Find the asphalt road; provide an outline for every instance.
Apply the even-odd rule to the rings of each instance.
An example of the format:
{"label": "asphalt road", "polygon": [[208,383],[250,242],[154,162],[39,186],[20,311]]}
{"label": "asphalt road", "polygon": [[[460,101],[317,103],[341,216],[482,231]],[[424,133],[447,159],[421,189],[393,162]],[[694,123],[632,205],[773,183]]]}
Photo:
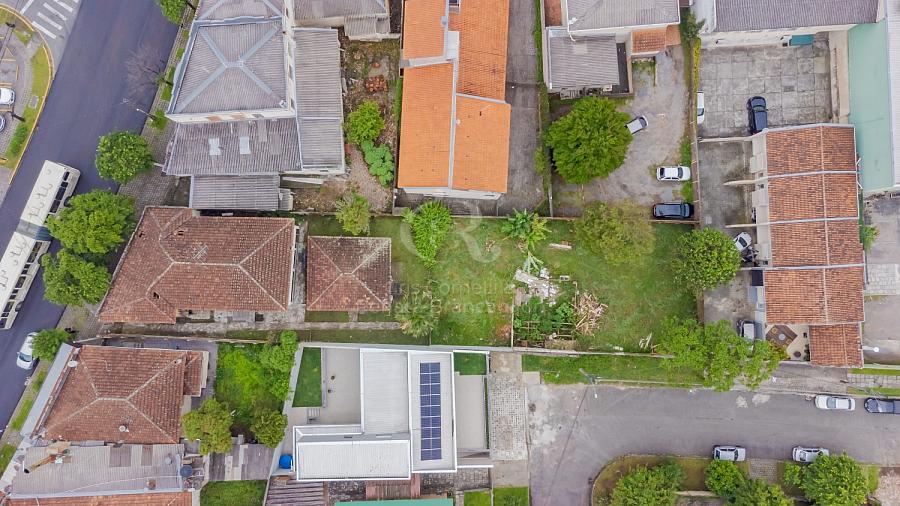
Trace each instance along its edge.
{"label": "asphalt road", "polygon": [[[76,189],[79,194],[95,188],[113,188],[115,184],[99,177],[94,166],[95,150],[100,136],[115,130],[138,130],[146,118],[134,108],[148,109],[153,99],[152,91],[136,96],[126,83],[125,63],[134,51],[142,45],[148,45],[167,55],[179,28],[165,20],[154,0],[83,0],[77,20],[69,38],[64,59],[60,64],[35,134],[30,143],[0,211],[0,247],[4,248],[9,240],[44,160],[58,161],[81,170],[81,177]],[[56,326],[64,308],[43,301],[43,286],[39,274],[12,329],[0,331],[0,427],[5,427],[23,390],[26,372],[16,368],[14,356],[29,331]]]}
{"label": "asphalt road", "polygon": [[530,484],[533,506],[589,506],[591,481],[607,462],[623,454],[663,454],[708,456],[716,444],[736,444],[747,448],[748,458],[790,459],[791,449],[797,445],[826,447],[833,452],[845,452],[858,460],[886,465],[900,464],[900,416],[868,414],[862,407],[862,399],[858,399],[856,412],[822,412],[802,396],[739,392],[717,393],[705,390],[596,388],[597,399],[593,388],[585,385],[567,386],[532,385],[528,387],[530,452]]}

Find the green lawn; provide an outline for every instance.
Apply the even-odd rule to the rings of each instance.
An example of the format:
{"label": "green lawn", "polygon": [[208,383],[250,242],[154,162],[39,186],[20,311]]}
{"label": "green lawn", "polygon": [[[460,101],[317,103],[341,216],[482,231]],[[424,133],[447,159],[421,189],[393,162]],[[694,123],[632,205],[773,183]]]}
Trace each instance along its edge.
{"label": "green lawn", "polygon": [[[293,330],[297,333],[299,342],[331,342],[354,343],[394,344],[429,345],[427,337],[419,338],[407,335],[399,330],[335,330]],[[272,341],[281,331],[244,330],[226,331],[226,338],[261,342]]]}
{"label": "green lawn", "polygon": [[865,395],[870,396],[875,395],[889,397],[896,397],[900,396],[900,388],[884,387],[876,387],[861,389],[862,388],[848,387],[848,393],[854,395]]}
{"label": "green lawn", "polygon": [[857,368],[851,369],[851,374],[870,375],[896,376],[900,376],[900,369],[886,369],[870,367],[865,368]]}
{"label": "green lawn", "polygon": [[464,493],[464,502],[465,506],[491,506],[491,496],[489,491],[470,491]]}
{"label": "green lawn", "polygon": [[485,354],[473,353],[464,353],[458,352],[454,354],[454,370],[462,375],[485,375],[487,372],[487,363]]}
{"label": "green lawn", "polygon": [[264,368],[259,357],[264,345],[259,344],[233,345],[224,343],[219,345],[215,384],[215,398],[235,410],[233,433],[246,433],[256,412],[263,410],[281,411],[283,400],[270,393],[269,388],[273,379],[272,372]]}
{"label": "green lawn", "polygon": [[265,498],[266,481],[263,480],[259,481],[234,481],[212,482],[208,483],[201,489],[200,500],[200,506],[261,506]]}
{"label": "green lawn", "polygon": [[598,380],[614,381],[616,380],[658,382],[670,383],[674,386],[684,386],[698,384],[702,379],[693,371],[686,369],[668,369],[662,366],[665,359],[648,356],[586,355],[575,357],[555,357],[531,355],[524,355],[523,360],[523,371],[539,371],[544,382],[556,384],[586,383],[589,381],[581,371],[596,376]]}
{"label": "green lawn", "polygon": [[9,464],[15,453],[16,447],[12,445],[8,444],[4,444],[0,450],[0,473],[1,475]]}
{"label": "green lawn", "polygon": [[504,488],[493,488],[493,502],[494,506],[529,506],[529,491],[528,487],[506,487]]}
{"label": "green lawn", "polygon": [[321,349],[313,347],[304,347],[301,360],[295,391],[293,402],[293,407],[318,407],[322,405],[321,377]]}

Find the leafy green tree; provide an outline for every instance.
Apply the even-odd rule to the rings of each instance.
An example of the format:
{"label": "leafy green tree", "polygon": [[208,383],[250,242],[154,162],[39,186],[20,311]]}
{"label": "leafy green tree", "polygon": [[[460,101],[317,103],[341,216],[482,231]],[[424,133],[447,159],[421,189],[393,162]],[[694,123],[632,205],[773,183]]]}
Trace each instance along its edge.
{"label": "leafy green tree", "polygon": [[693,43],[699,36],[701,30],[705,24],[705,20],[697,21],[695,16],[692,10],[688,8],[681,9],[681,22],[679,27],[682,40],[687,43]]}
{"label": "leafy green tree", "polygon": [[545,239],[549,233],[548,220],[540,217],[537,213],[533,212],[514,210],[514,215],[507,217],[502,226],[502,232],[507,236],[521,243],[529,250],[533,249],[537,244]]}
{"label": "leafy green tree", "polygon": [[803,492],[805,496],[816,504],[832,506],[858,506],[865,503],[868,492],[868,482],[859,464],[852,458],[845,454],[828,456],[822,455],[816,458],[812,464],[803,468],[796,465],[796,469],[786,470],[785,474],[791,473],[786,479],[790,479],[792,483],[796,483],[799,477],[799,487]]}
{"label": "leafy green tree", "polygon": [[347,140],[352,143],[361,146],[365,141],[373,142],[377,140],[385,125],[378,104],[374,101],[365,101],[355,110],[348,115],[345,122],[345,129]]}
{"label": "leafy green tree", "polygon": [[153,155],[147,142],[143,137],[127,131],[119,131],[101,137],[97,149],[95,164],[101,177],[112,179],[121,185],[130,181],[138,174],[150,169],[154,163]]}
{"label": "leafy green tree", "polygon": [[64,330],[55,328],[40,330],[35,337],[33,343],[33,357],[43,360],[53,360],[62,344],[66,343],[71,339],[71,335]]}
{"label": "leafy green tree", "polygon": [[392,153],[388,145],[383,144],[376,147],[372,141],[364,141],[361,145],[365,161],[369,169],[370,174],[377,178],[382,185],[387,186],[394,178],[395,166]]}
{"label": "leafy green tree", "polygon": [[297,332],[291,331],[285,331],[280,334],[278,344],[270,344],[265,346],[260,353],[259,359],[266,372],[267,388],[272,395],[279,399],[286,399],[290,391],[290,384],[289,377],[294,363],[294,359],[298,346]]}
{"label": "leafy green tree", "polygon": [[710,289],[727,282],[734,278],[740,266],[741,260],[740,254],[734,244],[732,239],[717,229],[708,227],[694,230],[689,234],[681,236],[677,242],[675,264],[676,278],[696,290]]}
{"label": "leafy green tree", "polygon": [[730,503],[735,506],[794,506],[794,501],[786,497],[781,487],[777,485],[767,483],[764,479],[754,479],[752,480],[746,480],[744,484],[739,488]]}
{"label": "leafy green tree", "polygon": [[191,10],[196,11],[196,6],[186,0],[156,0],[164,16],[174,24],[181,24],[182,16],[185,7],[189,7]]}
{"label": "leafy green tree", "polygon": [[764,381],[770,378],[780,362],[786,358],[785,353],[782,349],[764,340],[756,340],[753,345],[752,350],[741,381],[744,385],[751,389],[755,389]]}
{"label": "leafy green tree", "polygon": [[684,479],[684,472],[677,464],[667,463],[651,468],[639,466],[620,479],[613,490],[610,503],[611,506],[675,506],[677,499],[676,492],[680,489]]}
{"label": "leafy green tree", "polygon": [[440,313],[433,303],[431,293],[426,290],[414,290],[394,304],[394,317],[401,325],[401,330],[408,335],[415,337],[423,337],[431,333],[436,326]]}
{"label": "leafy green tree", "polygon": [[411,227],[414,247],[425,265],[429,267],[436,265],[437,252],[447,236],[453,223],[450,211],[443,203],[436,201],[430,201],[419,206],[415,212],[407,209],[404,214],[404,219]]}
{"label": "leafy green tree", "polygon": [[574,230],[578,242],[610,264],[617,265],[645,256],[653,250],[655,236],[651,225],[646,216],[645,211],[633,203],[627,202],[614,206],[601,202],[594,202],[585,207],[582,217],[574,222]]}
{"label": "leafy green tree", "polygon": [[730,500],[734,498],[740,489],[745,486],[747,480],[743,472],[736,466],[734,462],[729,461],[713,460],[707,467],[705,471],[705,484],[707,489],[719,496]]}
{"label": "leafy green tree", "polygon": [[86,303],[94,304],[101,301],[108,289],[110,281],[110,274],[105,267],[95,264],[64,249],[58,252],[55,259],[49,255],[44,255],[41,259],[45,289],[45,297],[48,301],[61,305],[75,305],[80,306]]}
{"label": "leafy green tree", "polygon": [[231,450],[232,443],[230,429],[232,422],[232,415],[229,407],[213,398],[209,398],[202,403],[199,409],[189,412],[182,416],[182,424],[186,438],[190,440],[200,440],[200,452],[204,454],[211,453],[224,453]]}
{"label": "leafy green tree", "polygon": [[367,234],[369,231],[371,215],[369,202],[365,198],[354,191],[350,193],[336,203],[336,218],[341,224],[344,231],[353,235]]}
{"label": "leafy green tree", "polygon": [[73,196],[69,206],[58,215],[48,217],[47,226],[52,236],[58,239],[64,247],[77,254],[87,254],[104,255],[124,242],[133,227],[132,216],[134,212],[133,199],[101,190],[95,190],[88,193]]}
{"label": "leafy green tree", "polygon": [[263,444],[271,448],[276,448],[284,438],[288,420],[287,416],[279,412],[272,410],[267,410],[258,414],[254,419],[250,428],[258,441]]}
{"label": "leafy green tree", "polygon": [[546,142],[551,149],[554,163],[559,173],[568,183],[583,184],[597,177],[606,177],[624,162],[632,136],[626,126],[629,116],[616,110],[615,103],[608,99],[593,97],[585,97],[576,102],[569,113],[553,123],[547,131]]}

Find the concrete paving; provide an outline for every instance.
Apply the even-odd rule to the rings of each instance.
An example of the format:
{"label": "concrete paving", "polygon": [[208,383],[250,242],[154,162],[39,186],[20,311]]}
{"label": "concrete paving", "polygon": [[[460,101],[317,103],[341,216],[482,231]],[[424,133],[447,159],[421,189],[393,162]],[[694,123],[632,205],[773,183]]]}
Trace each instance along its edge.
{"label": "concrete paving", "polygon": [[592,480],[605,464],[622,454],[666,454],[707,456],[715,444],[735,444],[746,446],[750,458],[788,459],[794,445],[821,445],[835,452],[845,452],[862,461],[891,465],[900,463],[900,417],[868,414],[860,407],[853,413],[819,411],[803,396],[744,392],[717,393],[705,390],[604,388],[585,385],[559,386],[533,385],[528,388],[529,415],[531,496],[533,506],[588,506]]}
{"label": "concrete paving", "polygon": [[[36,31],[36,35],[43,39],[49,47],[53,62],[54,69],[58,68],[71,35],[83,0],[0,0],[0,4],[8,6],[25,17]],[[91,2],[102,3],[108,6],[118,0],[90,0]]]}
{"label": "concrete paving", "polygon": [[863,337],[864,345],[879,347],[879,353],[866,352],[866,361],[878,363],[900,363],[900,297],[900,198],[877,197],[866,202],[864,211],[867,224],[875,226],[878,231],[878,235],[870,251],[866,254],[867,270],[865,312],[866,320]]}

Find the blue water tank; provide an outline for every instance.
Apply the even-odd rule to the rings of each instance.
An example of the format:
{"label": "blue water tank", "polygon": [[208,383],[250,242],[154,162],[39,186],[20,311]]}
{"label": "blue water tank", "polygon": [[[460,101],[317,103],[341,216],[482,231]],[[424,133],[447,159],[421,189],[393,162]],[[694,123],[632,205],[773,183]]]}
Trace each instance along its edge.
{"label": "blue water tank", "polygon": [[288,470],[292,468],[292,464],[293,458],[291,454],[283,454],[279,460],[279,468]]}

